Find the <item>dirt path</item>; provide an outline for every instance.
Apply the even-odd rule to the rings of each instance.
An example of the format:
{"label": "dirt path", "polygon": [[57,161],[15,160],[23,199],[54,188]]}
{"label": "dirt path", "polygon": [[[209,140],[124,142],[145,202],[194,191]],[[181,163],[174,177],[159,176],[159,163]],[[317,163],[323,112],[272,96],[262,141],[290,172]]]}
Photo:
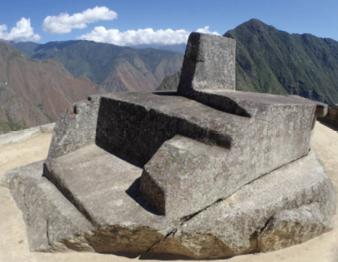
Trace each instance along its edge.
{"label": "dirt path", "polygon": [[[113,255],[108,255],[89,253],[78,253],[74,252],[62,254],[36,253],[29,251],[25,226],[21,212],[10,195],[8,189],[0,187],[0,262],[102,262],[117,261],[126,262],[139,259],[130,259]],[[332,231],[300,245],[269,253],[245,255],[217,261],[240,262],[278,262],[282,261],[293,262],[338,262],[338,215],[335,216],[336,229]],[[51,134],[42,134],[26,141],[8,145],[0,148],[0,179],[2,178],[5,171],[18,166],[41,160],[46,158],[51,137]],[[324,163],[328,174],[338,190],[338,133],[317,122],[312,143],[317,153]]]}

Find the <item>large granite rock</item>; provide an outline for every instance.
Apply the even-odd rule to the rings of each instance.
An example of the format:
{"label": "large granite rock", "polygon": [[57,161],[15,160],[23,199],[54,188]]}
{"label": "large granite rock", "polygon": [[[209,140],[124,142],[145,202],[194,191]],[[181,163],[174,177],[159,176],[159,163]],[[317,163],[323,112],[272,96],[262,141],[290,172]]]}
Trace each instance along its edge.
{"label": "large granite rock", "polygon": [[152,248],[152,252],[171,253],[197,258],[215,258],[231,256],[245,253],[261,251],[269,251],[303,242],[315,236],[332,229],[333,225],[330,218],[335,212],[336,201],[335,190],[323,167],[313,151],[308,156],[304,157],[270,173],[261,178],[250,183],[243,187],[230,197],[211,206],[189,218],[172,232],[170,236]]}
{"label": "large granite rock", "polygon": [[43,168],[41,162],[7,172],[4,183],[9,189],[24,214],[31,249],[37,251],[62,251],[68,249],[84,251],[138,255],[148,253],[157,254],[168,253],[193,258],[219,258],[252,252],[273,250],[304,242],[333,228],[331,219],[336,207],[335,190],[321,163],[309,146],[316,118],[326,114],[327,106],[299,97],[235,92],[235,42],[231,39],[194,33],[189,40],[178,93],[121,93],[90,97],[87,101],[78,103],[64,113],[57,121],[48,157]]}
{"label": "large granite rock", "polygon": [[[141,181],[141,190],[148,199],[158,208],[158,212],[168,215],[187,216],[198,211],[202,208],[211,204],[219,199],[223,199],[235,192],[242,186],[275,169],[309,154],[312,129],[315,119],[316,103],[293,97],[282,97],[270,95],[249,94],[245,102],[252,106],[250,107],[242,103],[244,109],[252,115],[250,118],[223,113],[195,102],[195,106],[189,105],[193,112],[199,112],[203,117],[203,124],[220,134],[226,134],[230,139],[231,143],[229,147],[210,146],[185,138],[167,140],[144,167],[144,171]],[[174,117],[174,111],[167,114]],[[128,140],[122,144],[128,147]],[[165,211],[166,207],[176,209]],[[253,104],[257,111],[252,110]],[[244,99],[245,95],[238,93]],[[189,115],[189,111],[182,116]],[[205,107],[208,111],[202,112]],[[200,124],[196,120],[195,125]],[[147,143],[143,144],[148,145],[152,142]],[[233,92],[229,93],[234,96]]]}
{"label": "large granite rock", "polygon": [[3,180],[3,185],[7,186],[19,207],[23,212],[26,225],[29,244],[32,251],[64,251],[69,249],[80,251],[94,251],[86,242],[84,238],[84,233],[94,229],[90,222],[64,197],[46,177],[42,176],[43,172],[43,160],[32,164],[14,169],[5,173]]}
{"label": "large granite rock", "polygon": [[[170,253],[195,258],[217,258],[252,252],[273,250],[301,243],[333,228],[331,217],[335,212],[336,200],[334,188],[323,167],[313,151],[309,155],[282,167],[244,186],[229,198],[218,202],[188,217],[183,217],[178,221],[168,216],[157,216],[138,193],[140,169],[132,166],[94,146],[88,146],[57,160],[65,166],[53,171],[64,175],[58,186],[73,190],[71,198],[73,205],[46,178],[41,176],[42,166],[41,162],[7,172],[5,176],[5,181],[15,199],[24,213],[24,217],[28,230],[28,235],[31,249],[37,251],[62,251],[68,249],[79,251],[92,251],[107,253],[118,253],[127,252],[137,255],[145,253]],[[109,175],[102,168],[103,161],[116,170]],[[93,158],[89,158],[88,152],[93,152]],[[96,168],[100,168],[97,173],[92,171]],[[79,211],[83,212],[87,210],[83,216]],[[92,222],[93,227],[85,218]]]}
{"label": "large granite rock", "polygon": [[96,96],[92,96],[88,98],[88,101],[84,101],[76,103],[72,106],[67,109],[58,119],[55,126],[53,135],[49,151],[48,158],[55,158],[67,154],[87,145],[91,144],[95,142],[96,130],[96,126],[98,114],[100,103],[100,97]]}

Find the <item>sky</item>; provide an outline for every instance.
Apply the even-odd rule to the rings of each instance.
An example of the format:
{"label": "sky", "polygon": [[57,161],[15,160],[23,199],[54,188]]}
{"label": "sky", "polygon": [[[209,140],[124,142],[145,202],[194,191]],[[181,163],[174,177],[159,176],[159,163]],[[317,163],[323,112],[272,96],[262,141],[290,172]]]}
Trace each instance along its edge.
{"label": "sky", "polygon": [[44,1],[40,0],[17,0],[15,1],[1,1],[0,6],[0,39],[12,41],[31,41],[41,43],[53,41],[58,41],[82,39],[115,44],[124,46],[129,45],[155,44],[162,45],[186,43],[190,32],[195,31],[224,35],[224,33],[249,20],[255,18],[278,29],[292,33],[309,33],[319,37],[327,37],[338,41],[338,0],[332,0],[237,0],[193,0],[172,0],[168,1],[158,0],[145,0],[141,1],[123,0],[84,0],[80,1],[70,0]]}

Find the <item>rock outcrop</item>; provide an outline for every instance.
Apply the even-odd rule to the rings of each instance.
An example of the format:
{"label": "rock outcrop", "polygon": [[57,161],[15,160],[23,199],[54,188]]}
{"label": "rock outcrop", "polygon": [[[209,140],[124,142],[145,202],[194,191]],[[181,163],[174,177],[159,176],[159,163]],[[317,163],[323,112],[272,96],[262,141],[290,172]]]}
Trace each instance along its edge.
{"label": "rock outcrop", "polygon": [[178,93],[122,93],[94,96],[69,108],[59,119],[56,125],[48,157],[43,168],[41,162],[7,172],[3,181],[24,213],[31,250],[36,251],[58,251],[71,250],[121,254],[168,253],[191,258],[218,258],[253,252],[265,252],[301,243],[328,231],[334,227],[331,218],[336,210],[335,190],[320,161],[310,146],[312,133],[316,118],[327,114],[327,106],[299,97],[239,92],[235,92],[235,41],[222,37],[192,33],[189,39]]}

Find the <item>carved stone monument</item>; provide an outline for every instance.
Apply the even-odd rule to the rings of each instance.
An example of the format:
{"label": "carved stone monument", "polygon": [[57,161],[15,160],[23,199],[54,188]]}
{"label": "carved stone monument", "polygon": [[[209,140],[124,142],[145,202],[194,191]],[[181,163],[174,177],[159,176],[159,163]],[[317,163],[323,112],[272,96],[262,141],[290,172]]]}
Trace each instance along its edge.
{"label": "carved stone monument", "polygon": [[300,97],[240,92],[235,91],[235,41],[224,37],[191,33],[188,43],[177,93],[117,93],[91,97],[85,102],[77,103],[66,111],[57,121],[47,160],[12,170],[6,173],[4,181],[22,211],[26,222],[31,251],[60,251],[69,250],[109,253],[126,253],[138,255],[146,253],[173,254],[193,258],[218,258],[253,252],[265,252],[301,243],[328,231],[334,227],[331,219],[336,209],[335,189],[310,144],[316,117],[326,115],[327,106]]}

